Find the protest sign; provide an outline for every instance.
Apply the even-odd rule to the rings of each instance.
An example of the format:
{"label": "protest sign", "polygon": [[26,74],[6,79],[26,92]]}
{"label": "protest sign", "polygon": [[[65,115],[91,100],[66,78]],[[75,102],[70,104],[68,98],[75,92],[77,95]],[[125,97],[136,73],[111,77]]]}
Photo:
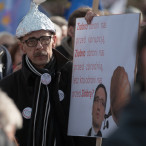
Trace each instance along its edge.
{"label": "protest sign", "polygon": [[119,15],[103,16],[95,17],[90,25],[87,24],[84,18],[78,18],[76,21],[74,50],[73,67],[72,79],[71,96],[69,118],[68,135],[77,136],[90,136],[89,133],[94,133],[92,123],[94,113],[93,112],[94,97],[95,91],[98,85],[102,83],[104,85],[107,92],[107,102],[105,98],[104,100],[96,98],[96,103],[105,106],[105,111],[101,112],[95,114],[101,122],[100,131],[103,137],[107,137],[117,126],[113,119],[112,115],[106,119],[101,119],[100,120],[100,116],[104,117],[109,113],[110,105],[110,90],[111,80],[113,73],[118,66],[122,66],[127,73],[129,82],[132,89],[134,78],[134,74],[136,58],[136,48],[138,32],[139,22],[139,14],[123,14]]}

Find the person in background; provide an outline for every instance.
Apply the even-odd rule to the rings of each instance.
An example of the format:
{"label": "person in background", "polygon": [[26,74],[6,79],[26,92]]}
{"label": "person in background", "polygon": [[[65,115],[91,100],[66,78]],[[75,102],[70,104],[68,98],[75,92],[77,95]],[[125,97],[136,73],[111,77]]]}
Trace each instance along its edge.
{"label": "person in background", "polygon": [[137,62],[137,67],[136,82],[140,83],[138,82],[140,82],[143,91],[144,90],[145,92],[146,88],[146,40],[145,42],[146,38],[145,40],[146,34],[146,25],[142,27],[141,26],[141,31],[138,44],[137,55],[138,56],[137,59],[138,57]]}
{"label": "person in background", "polygon": [[22,67],[22,59],[23,53],[21,47],[20,49],[21,46],[19,41],[16,41],[18,42],[13,45],[11,51],[10,49],[10,53],[12,60],[13,72],[17,71],[18,70]]}
{"label": "person in background", "polygon": [[56,49],[66,57],[71,60],[73,59],[74,43],[75,34],[75,30],[76,18],[85,17],[86,13],[90,10],[92,9],[89,7],[82,7],[80,8],[79,8],[73,12],[70,16],[68,20],[68,30],[67,37],[65,37],[62,41],[61,45],[56,48]]}
{"label": "person in background", "polygon": [[51,16],[50,19],[52,22],[60,26],[62,31],[62,36],[61,40],[65,37],[67,36],[67,31],[68,27],[67,26],[68,22],[67,21],[64,17],[58,16]]}
{"label": "person in background", "polygon": [[62,31],[60,26],[54,23],[56,31],[56,47],[60,45],[61,45],[62,35]]}
{"label": "person in background", "polygon": [[17,43],[18,42],[17,38],[12,35],[11,33],[7,32],[0,32],[0,79],[1,79],[6,76],[12,73],[13,71],[12,64],[12,60],[10,52],[11,52],[13,48]]}
{"label": "person in background", "polygon": [[8,50],[9,52],[11,49],[11,48],[17,41],[16,37],[11,34],[12,33],[7,32],[3,31],[5,32],[0,32],[0,45],[1,45],[5,46]]}
{"label": "person in background", "polygon": [[0,146],[16,146],[18,145],[16,140],[15,137],[15,133],[17,129],[21,129],[22,127],[22,118],[21,114],[11,98],[4,92],[0,90]]}

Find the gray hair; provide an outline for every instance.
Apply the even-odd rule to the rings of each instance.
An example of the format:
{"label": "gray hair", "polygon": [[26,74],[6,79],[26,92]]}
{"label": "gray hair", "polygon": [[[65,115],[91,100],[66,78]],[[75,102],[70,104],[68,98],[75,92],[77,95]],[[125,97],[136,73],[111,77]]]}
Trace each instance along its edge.
{"label": "gray hair", "polygon": [[8,132],[11,131],[12,126],[15,126],[16,129],[22,128],[22,117],[20,112],[11,98],[9,98],[9,96],[4,92],[0,89],[0,128],[1,128],[5,129],[3,130]]}

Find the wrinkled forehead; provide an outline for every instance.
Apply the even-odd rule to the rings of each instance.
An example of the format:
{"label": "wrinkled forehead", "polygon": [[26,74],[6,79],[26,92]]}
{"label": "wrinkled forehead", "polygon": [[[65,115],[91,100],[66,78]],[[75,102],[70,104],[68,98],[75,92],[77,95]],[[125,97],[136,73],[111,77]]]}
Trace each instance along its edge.
{"label": "wrinkled forehead", "polygon": [[21,38],[21,40],[26,40],[32,37],[34,37],[38,38],[42,36],[45,36],[52,35],[52,32],[51,32],[47,30],[40,30],[38,31],[34,31],[28,34]]}

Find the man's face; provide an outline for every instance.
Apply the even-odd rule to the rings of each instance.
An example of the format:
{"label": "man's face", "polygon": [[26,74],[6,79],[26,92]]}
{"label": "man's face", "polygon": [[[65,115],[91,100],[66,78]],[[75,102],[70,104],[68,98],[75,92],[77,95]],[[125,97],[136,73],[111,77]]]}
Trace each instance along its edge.
{"label": "man's face", "polygon": [[[39,68],[43,68],[50,60],[50,59],[52,56],[52,48],[54,48],[56,43],[56,36],[52,35],[48,31],[42,30],[38,30],[40,31],[35,31],[23,37],[22,42],[22,49],[24,52],[32,62],[34,65],[35,66]],[[30,40],[35,38],[41,38],[41,40],[42,41],[39,40],[36,46],[31,46],[31,47],[27,45],[28,41],[26,42],[24,41],[29,40],[30,43],[33,43],[33,40]],[[47,38],[42,38],[42,36],[51,36],[50,41],[48,44],[43,44],[40,42],[45,40]]]}
{"label": "man's face", "polygon": [[101,86],[96,92],[95,94],[93,106],[92,113],[92,117],[93,127],[99,128],[100,130],[102,123],[102,122],[104,119],[105,112],[106,96],[106,95],[104,90]]}

